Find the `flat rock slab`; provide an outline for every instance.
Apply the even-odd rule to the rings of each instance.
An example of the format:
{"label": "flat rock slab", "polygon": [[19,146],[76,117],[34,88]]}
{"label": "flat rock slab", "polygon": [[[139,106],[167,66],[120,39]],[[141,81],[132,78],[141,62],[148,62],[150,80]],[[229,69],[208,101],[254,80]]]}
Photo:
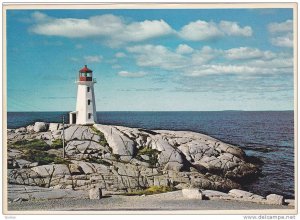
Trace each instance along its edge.
{"label": "flat rock slab", "polygon": [[14,185],[9,184],[8,187],[8,200],[11,201],[16,200],[14,199],[21,198],[27,200],[40,199],[44,199],[46,200],[51,199],[72,198],[88,198],[88,192],[86,191],[80,190],[76,191],[69,189],[59,189],[45,188],[36,186],[32,186]]}
{"label": "flat rock slab", "polygon": [[69,175],[70,173],[68,166],[64,164],[56,164],[52,165],[44,165],[31,168],[34,171],[38,174],[43,177],[51,176],[62,175]]}
{"label": "flat rock slab", "polygon": [[209,199],[212,200],[223,200],[221,199],[227,200],[232,199],[234,198],[230,195],[226,193],[218,191],[212,190],[203,190],[202,192],[203,196],[204,196]]}
{"label": "flat rock slab", "polygon": [[231,195],[235,197],[242,198],[248,198],[252,196],[254,194],[246,191],[245,191],[237,189],[233,189],[229,191],[229,195]]}

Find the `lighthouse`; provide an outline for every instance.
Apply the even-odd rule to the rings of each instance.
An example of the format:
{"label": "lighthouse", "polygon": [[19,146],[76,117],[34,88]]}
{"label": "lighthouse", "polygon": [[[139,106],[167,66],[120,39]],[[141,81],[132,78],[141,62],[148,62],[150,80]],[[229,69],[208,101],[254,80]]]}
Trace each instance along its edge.
{"label": "lighthouse", "polygon": [[86,66],[88,65],[85,65],[80,71],[79,69],[78,77],[76,81],[77,85],[77,94],[76,111],[70,112],[69,116],[69,120],[70,124],[91,125],[96,123],[97,121],[96,108],[95,102],[94,85],[95,84],[97,79],[93,78],[93,71]]}

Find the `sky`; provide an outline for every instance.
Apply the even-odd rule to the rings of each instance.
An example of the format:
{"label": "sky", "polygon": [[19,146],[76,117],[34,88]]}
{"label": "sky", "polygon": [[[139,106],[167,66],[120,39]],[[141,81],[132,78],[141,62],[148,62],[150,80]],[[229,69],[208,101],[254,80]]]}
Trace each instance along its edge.
{"label": "sky", "polygon": [[7,111],[75,111],[77,87],[75,80],[79,70],[86,64],[92,70],[97,82],[94,87],[97,111],[211,111],[234,110],[294,110],[293,41],[293,9],[177,9],[97,10],[44,10],[7,10]]}

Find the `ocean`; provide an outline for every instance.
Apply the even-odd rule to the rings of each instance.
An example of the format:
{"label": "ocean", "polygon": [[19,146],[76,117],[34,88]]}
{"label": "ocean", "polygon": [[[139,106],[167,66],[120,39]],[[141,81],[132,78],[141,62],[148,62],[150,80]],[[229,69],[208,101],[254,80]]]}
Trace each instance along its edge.
{"label": "ocean", "polygon": [[[294,116],[294,111],[226,111],[204,112],[117,112],[97,112],[98,123],[110,125],[119,125],[131,127],[137,127],[149,129],[188,130],[203,133],[228,143],[239,146],[245,150],[247,155],[259,157],[264,163],[262,166],[262,174],[257,180],[245,184],[245,189],[264,196],[271,193],[275,193],[283,195],[289,198],[294,198]],[[62,122],[63,114],[68,123],[68,112],[8,112],[7,117],[7,124],[8,128],[17,128],[31,124],[36,121],[55,122]]]}

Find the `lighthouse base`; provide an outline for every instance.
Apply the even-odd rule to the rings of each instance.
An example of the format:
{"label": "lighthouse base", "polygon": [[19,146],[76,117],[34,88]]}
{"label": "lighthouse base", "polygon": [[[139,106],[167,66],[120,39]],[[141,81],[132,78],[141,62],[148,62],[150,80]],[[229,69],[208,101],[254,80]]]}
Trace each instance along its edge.
{"label": "lighthouse base", "polygon": [[69,115],[69,124],[76,124],[77,120],[77,111],[73,111],[75,112],[70,112]]}
{"label": "lighthouse base", "polygon": [[92,120],[84,122],[81,121],[81,123],[78,119],[78,112],[76,111],[72,111],[74,112],[70,112],[69,115],[69,124],[73,124],[84,125],[91,125],[95,124],[95,121]]}

